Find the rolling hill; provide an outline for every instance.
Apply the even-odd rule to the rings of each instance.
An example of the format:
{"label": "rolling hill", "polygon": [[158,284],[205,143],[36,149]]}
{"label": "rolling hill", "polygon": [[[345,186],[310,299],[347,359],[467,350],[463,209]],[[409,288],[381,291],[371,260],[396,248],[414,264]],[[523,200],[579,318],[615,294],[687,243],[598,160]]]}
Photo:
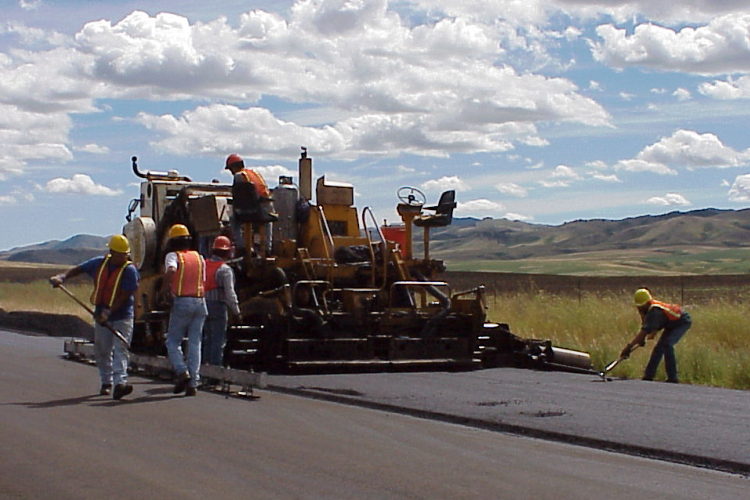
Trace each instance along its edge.
{"label": "rolling hill", "polygon": [[[617,275],[648,274],[727,274],[750,273],[750,209],[736,210],[705,209],[685,212],[674,212],[657,216],[643,216],[618,220],[580,220],[554,226],[499,219],[454,218],[451,226],[431,230],[431,257],[445,260],[450,270],[502,271],[553,274]],[[106,237],[78,235],[63,241],[53,241],[0,252],[0,260],[72,265],[103,252],[106,247]],[[414,255],[420,257],[422,250],[422,232],[417,228],[414,235]]]}

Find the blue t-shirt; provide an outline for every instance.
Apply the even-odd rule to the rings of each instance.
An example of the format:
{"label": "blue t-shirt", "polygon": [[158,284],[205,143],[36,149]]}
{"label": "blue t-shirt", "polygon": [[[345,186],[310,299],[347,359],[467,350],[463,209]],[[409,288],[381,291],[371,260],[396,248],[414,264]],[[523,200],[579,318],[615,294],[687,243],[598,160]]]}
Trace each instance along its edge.
{"label": "blue t-shirt", "polygon": [[[134,292],[138,289],[139,281],[139,274],[134,265],[130,264],[126,266],[119,286],[125,291],[130,292]],[[111,311],[109,318],[110,321],[117,321],[134,317],[134,296],[132,293],[126,302],[121,307],[116,310]],[[106,257],[102,256],[93,258],[79,265],[80,268],[93,279],[96,279],[97,271]],[[111,262],[108,265],[110,272],[117,269]],[[96,307],[95,312],[97,314],[104,308],[101,305]]]}

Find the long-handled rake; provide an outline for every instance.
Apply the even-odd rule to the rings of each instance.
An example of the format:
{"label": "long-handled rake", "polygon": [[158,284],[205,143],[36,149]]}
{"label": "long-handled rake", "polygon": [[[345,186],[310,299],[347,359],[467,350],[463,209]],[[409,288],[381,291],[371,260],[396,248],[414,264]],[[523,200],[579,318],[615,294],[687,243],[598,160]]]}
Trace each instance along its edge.
{"label": "long-handled rake", "polygon": [[[80,305],[88,312],[93,316],[94,315],[94,311],[71,292],[61,284],[55,287],[60,289]],[[129,343],[122,333],[116,330],[112,325],[107,322],[102,323],[102,325],[109,330],[129,349],[130,345]]]}
{"label": "long-handled rake", "polygon": [[621,362],[629,358],[630,354],[637,349],[637,348],[641,346],[637,344],[632,347],[629,351],[626,356],[621,356],[607,365],[602,371],[597,374],[605,381],[612,380],[605,375],[612,370]]}

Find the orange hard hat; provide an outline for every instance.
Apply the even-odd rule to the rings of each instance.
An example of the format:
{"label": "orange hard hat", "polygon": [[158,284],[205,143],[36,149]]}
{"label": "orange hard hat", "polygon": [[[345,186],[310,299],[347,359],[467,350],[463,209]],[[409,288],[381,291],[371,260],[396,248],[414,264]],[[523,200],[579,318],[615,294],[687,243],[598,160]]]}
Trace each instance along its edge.
{"label": "orange hard hat", "polygon": [[228,237],[224,236],[219,236],[214,239],[213,246],[213,250],[231,250],[231,242]]}
{"label": "orange hard hat", "polygon": [[243,162],[242,158],[237,154],[232,154],[227,157],[226,162],[225,168],[229,168],[232,165],[236,163]]}

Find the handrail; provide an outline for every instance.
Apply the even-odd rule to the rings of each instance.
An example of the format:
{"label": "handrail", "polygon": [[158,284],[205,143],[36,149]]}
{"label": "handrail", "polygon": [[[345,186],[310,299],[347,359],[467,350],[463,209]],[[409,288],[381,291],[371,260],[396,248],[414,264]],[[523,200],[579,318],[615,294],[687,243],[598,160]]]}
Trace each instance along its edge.
{"label": "handrail", "polygon": [[383,260],[382,283],[380,290],[384,290],[387,283],[387,271],[388,257],[386,254],[386,241],[381,229],[377,222],[371,207],[367,206],[362,210],[362,224],[367,238],[369,251],[371,256],[373,273],[372,274],[372,285],[374,289],[376,286],[376,278],[375,274],[376,258],[369,232],[365,218],[368,212],[380,238],[381,254]]}
{"label": "handrail", "polygon": [[333,256],[335,249],[335,244],[324,211],[323,207],[318,205],[317,207],[319,211],[319,222],[321,227],[321,231],[327,239],[328,245],[324,245],[328,262],[326,278],[332,282],[333,280]]}

